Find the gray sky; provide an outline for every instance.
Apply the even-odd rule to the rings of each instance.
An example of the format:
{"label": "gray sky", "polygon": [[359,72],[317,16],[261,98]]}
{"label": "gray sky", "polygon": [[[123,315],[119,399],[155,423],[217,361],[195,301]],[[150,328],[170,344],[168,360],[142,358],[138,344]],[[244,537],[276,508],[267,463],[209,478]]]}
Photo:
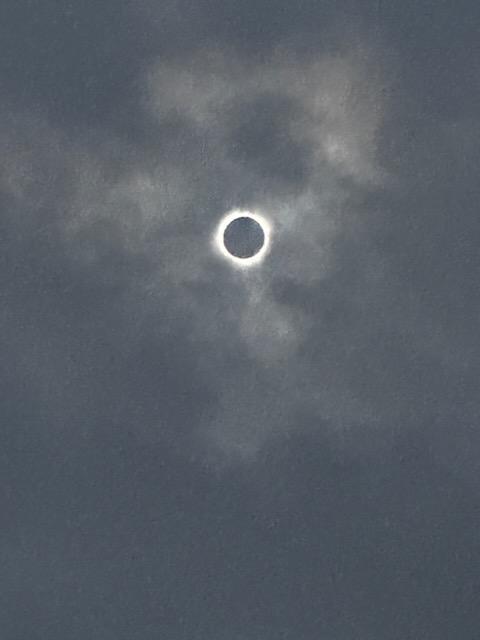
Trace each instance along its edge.
{"label": "gray sky", "polygon": [[[479,284],[479,9],[476,2],[290,2],[210,0],[40,2],[5,0],[0,21],[0,194],[0,487],[0,626],[2,640],[159,640],[477,640],[480,623]],[[224,214],[234,208],[257,210],[272,223],[271,250],[261,264],[242,272],[217,252],[211,241]]]}

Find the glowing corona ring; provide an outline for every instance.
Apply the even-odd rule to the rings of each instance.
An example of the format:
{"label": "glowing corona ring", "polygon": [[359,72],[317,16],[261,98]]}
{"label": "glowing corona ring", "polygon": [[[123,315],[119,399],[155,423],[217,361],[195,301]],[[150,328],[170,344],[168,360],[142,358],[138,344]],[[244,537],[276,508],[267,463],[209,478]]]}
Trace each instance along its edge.
{"label": "glowing corona ring", "polygon": [[[262,262],[269,250],[270,246],[271,225],[267,219],[257,213],[254,213],[247,210],[240,210],[236,209],[231,211],[222,218],[216,230],[214,237],[214,245],[217,251],[223,256],[227,258],[237,266],[242,268],[257,265]],[[225,232],[230,223],[238,218],[250,218],[259,224],[263,231],[264,237],[264,241],[262,246],[256,254],[247,258],[243,258],[232,255],[225,246],[224,239]]]}

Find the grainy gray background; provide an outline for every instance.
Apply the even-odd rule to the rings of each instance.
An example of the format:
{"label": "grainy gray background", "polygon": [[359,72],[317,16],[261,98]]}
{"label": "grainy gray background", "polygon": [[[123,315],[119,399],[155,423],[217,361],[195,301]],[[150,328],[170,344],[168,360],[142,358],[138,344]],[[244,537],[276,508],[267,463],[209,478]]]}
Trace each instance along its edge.
{"label": "grainy gray background", "polygon": [[[4,640],[287,640],[477,640],[480,630],[479,276],[480,9],[477,2],[386,2],[178,0],[100,1],[4,0],[0,12],[0,301],[0,637]],[[211,240],[219,219],[234,206],[258,210],[273,222],[272,251],[260,267],[241,273],[215,252]]]}

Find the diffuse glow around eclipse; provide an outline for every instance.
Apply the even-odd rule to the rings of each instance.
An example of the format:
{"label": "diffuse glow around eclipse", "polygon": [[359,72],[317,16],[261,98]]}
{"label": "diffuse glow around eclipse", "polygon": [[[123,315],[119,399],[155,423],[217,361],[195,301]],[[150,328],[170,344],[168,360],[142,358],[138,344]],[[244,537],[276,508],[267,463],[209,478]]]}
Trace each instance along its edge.
{"label": "diffuse glow around eclipse", "polygon": [[[243,210],[235,209],[226,214],[221,220],[217,227],[214,237],[214,244],[215,248],[221,255],[229,260],[237,266],[242,268],[249,267],[260,264],[268,253],[270,246],[271,224],[265,217],[247,210]],[[254,255],[247,257],[239,257],[232,254],[225,245],[225,233],[230,224],[235,221],[243,218],[247,218],[257,223],[263,232],[263,244]]]}

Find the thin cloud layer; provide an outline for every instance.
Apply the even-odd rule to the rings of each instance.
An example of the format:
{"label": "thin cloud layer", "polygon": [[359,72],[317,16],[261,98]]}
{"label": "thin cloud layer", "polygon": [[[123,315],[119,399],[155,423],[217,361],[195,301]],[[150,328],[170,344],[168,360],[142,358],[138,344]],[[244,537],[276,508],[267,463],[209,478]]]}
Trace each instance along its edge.
{"label": "thin cloud layer", "polygon": [[[0,476],[5,524],[0,537],[0,626],[4,637],[131,639],[328,638],[383,640],[474,638],[479,624],[475,595],[478,559],[478,338],[478,180],[479,140],[475,6],[418,8],[418,3],[302,3],[189,1],[58,4],[17,1],[6,8],[0,27],[0,139],[4,160],[0,172],[0,345]],[[212,239],[221,216],[236,207],[259,211],[272,221],[272,249],[259,269],[239,272],[212,249]]]}
{"label": "thin cloud layer", "polygon": [[[297,414],[307,405],[320,425],[327,423],[333,432],[372,423],[389,429],[401,420],[415,427],[444,410],[424,398],[448,395],[448,383],[432,377],[433,391],[423,380],[436,361],[444,374],[457,376],[464,361],[451,330],[413,292],[382,245],[395,210],[412,187],[420,198],[425,187],[411,173],[403,175],[396,158],[384,157],[393,104],[390,89],[394,84],[381,62],[381,51],[357,44],[354,49],[300,57],[279,46],[263,59],[218,49],[197,51],[188,58],[151,62],[139,77],[138,111],[159,141],[147,148],[112,132],[100,135],[88,126],[74,136],[36,116],[5,114],[11,125],[2,133],[11,157],[3,176],[4,191],[24,217],[24,232],[34,234],[42,226],[59,258],[87,289],[99,283],[114,297],[117,314],[108,344],[128,359],[140,357],[145,341],[159,354],[151,372],[161,394],[165,367],[176,369],[177,361],[166,363],[161,346],[166,339],[190,345],[193,367],[186,372],[187,385],[207,390],[213,404],[190,424],[194,444],[203,432],[229,456],[245,448],[250,459],[271,435],[299,429]],[[270,218],[274,229],[272,254],[256,273],[238,275],[212,251],[211,239],[219,219],[232,206],[247,206]],[[157,440],[179,417],[160,411],[153,396],[139,431]],[[453,155],[454,138],[446,122],[436,133],[436,143]],[[432,158],[409,158],[408,171],[416,162],[436,180]],[[399,232],[407,213],[399,209],[394,224]],[[182,380],[183,365],[173,379]],[[420,147],[428,154],[428,138]]]}
{"label": "thin cloud layer", "polygon": [[[91,134],[75,139],[41,121],[25,117],[13,118],[14,132],[5,133],[7,143],[28,126],[32,134],[18,147],[5,176],[5,187],[18,206],[37,210],[39,204],[52,207],[51,229],[67,262],[86,282],[98,281],[118,291],[118,332],[123,342],[113,348],[135,353],[142,340],[164,339],[179,319],[196,351],[196,364],[218,402],[205,417],[199,416],[193,430],[216,434],[226,449],[230,433],[234,451],[240,438],[254,452],[267,436],[290,427],[299,398],[291,389],[297,379],[311,379],[311,364],[298,353],[314,320],[307,311],[280,304],[274,293],[274,283],[287,277],[303,283],[323,280],[332,268],[335,238],[347,224],[341,213],[349,196],[383,179],[381,168],[375,166],[375,138],[381,123],[380,88],[372,81],[369,93],[363,88],[369,60],[352,54],[298,61],[276,52],[264,63],[218,52],[197,53],[189,63],[154,63],[146,75],[143,105],[157,128],[174,127],[165,149],[160,146],[156,157],[114,136],[98,142]],[[231,204],[246,205],[268,217],[274,227],[274,255],[254,274],[236,274],[213,253],[210,239],[219,220]],[[228,354],[233,348],[250,361],[246,374],[232,365]],[[243,374],[263,381],[239,402]],[[164,419],[151,413],[148,427],[162,433]],[[273,413],[274,397],[281,398],[282,411]],[[327,392],[329,404],[338,404],[340,398]],[[64,176],[60,195],[57,186],[59,171]],[[175,340],[185,341],[184,335],[174,330]],[[159,357],[158,379],[165,364]],[[223,433],[211,424],[224,424]],[[250,408],[242,417],[242,405]],[[137,317],[132,330],[132,313]],[[322,418],[322,401],[317,408]],[[283,370],[279,376],[272,367]]]}

